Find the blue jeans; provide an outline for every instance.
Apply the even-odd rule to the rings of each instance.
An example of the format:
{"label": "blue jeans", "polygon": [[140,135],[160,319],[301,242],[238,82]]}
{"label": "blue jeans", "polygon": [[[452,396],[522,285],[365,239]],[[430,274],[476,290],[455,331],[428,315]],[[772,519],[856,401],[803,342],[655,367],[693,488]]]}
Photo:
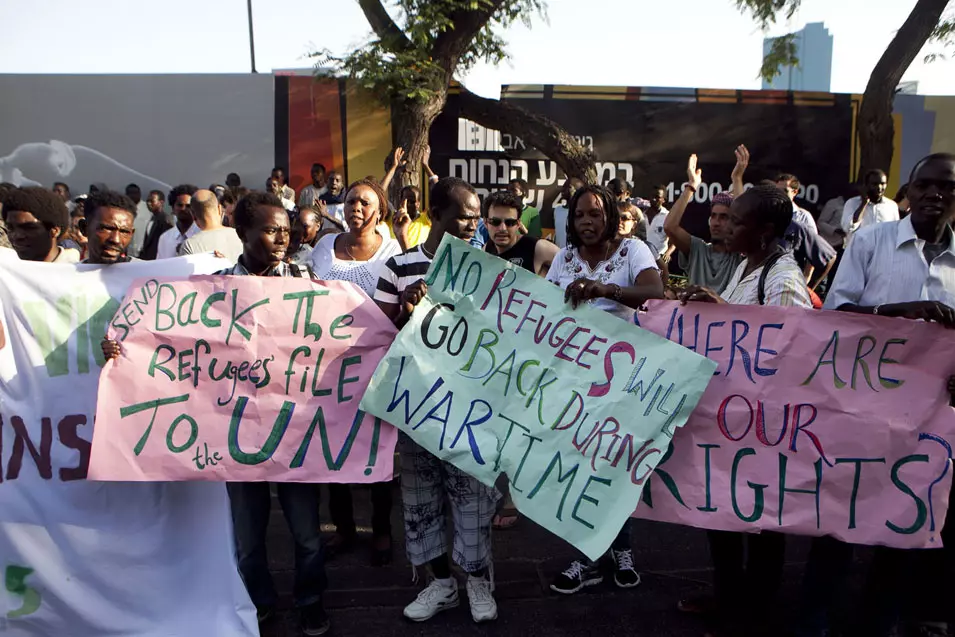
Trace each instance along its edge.
{"label": "blue jeans", "polygon": [[[274,606],[277,600],[277,595],[268,565],[266,546],[266,533],[270,517],[271,503],[270,483],[265,482],[249,483],[228,483],[228,491],[230,496],[239,571],[255,607]],[[294,595],[295,605],[300,608],[319,602],[327,585],[323,547],[320,535],[319,500],[319,485],[300,483],[277,483],[278,498],[295,544],[295,568]]]}

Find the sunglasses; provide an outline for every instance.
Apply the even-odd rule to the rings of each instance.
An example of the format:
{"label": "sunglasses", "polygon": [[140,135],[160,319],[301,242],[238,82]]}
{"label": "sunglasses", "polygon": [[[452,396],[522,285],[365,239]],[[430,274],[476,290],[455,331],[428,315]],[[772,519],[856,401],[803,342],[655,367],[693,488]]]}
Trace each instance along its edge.
{"label": "sunglasses", "polygon": [[631,222],[636,220],[632,216],[628,216],[620,216],[619,218],[621,222]]}
{"label": "sunglasses", "polygon": [[508,228],[516,227],[520,220],[511,218],[506,219],[494,218],[488,218],[488,224],[493,227],[497,227],[503,224]]}

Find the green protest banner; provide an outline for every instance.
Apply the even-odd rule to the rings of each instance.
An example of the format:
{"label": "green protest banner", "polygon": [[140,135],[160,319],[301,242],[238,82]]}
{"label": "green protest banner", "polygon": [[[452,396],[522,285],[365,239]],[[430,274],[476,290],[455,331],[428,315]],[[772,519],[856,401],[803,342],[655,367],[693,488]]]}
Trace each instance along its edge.
{"label": "green protest banner", "polygon": [[511,264],[446,235],[426,276],[429,290],[375,372],[359,408],[393,424],[426,449],[491,486],[502,471],[510,477],[512,498],[521,512],[563,538],[594,559],[606,551],[619,529],[635,509],[648,476],[667,454],[674,431],[685,423],[716,369],[714,362],[616,317],[585,305],[573,311],[558,287]]}

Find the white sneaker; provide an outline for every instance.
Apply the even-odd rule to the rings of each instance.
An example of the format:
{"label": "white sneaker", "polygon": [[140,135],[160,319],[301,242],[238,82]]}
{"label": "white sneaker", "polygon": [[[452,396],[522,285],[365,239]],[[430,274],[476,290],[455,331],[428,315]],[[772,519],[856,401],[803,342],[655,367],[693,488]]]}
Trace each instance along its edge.
{"label": "white sneaker", "polygon": [[404,609],[403,613],[405,617],[413,621],[422,622],[430,619],[440,612],[458,606],[459,602],[458,588],[456,580],[452,577],[447,580],[434,580],[423,590],[419,594],[415,600]]}
{"label": "white sneaker", "polygon": [[497,604],[493,597],[493,581],[488,577],[475,577],[469,574],[466,585],[466,588],[473,620],[478,623],[497,619]]}

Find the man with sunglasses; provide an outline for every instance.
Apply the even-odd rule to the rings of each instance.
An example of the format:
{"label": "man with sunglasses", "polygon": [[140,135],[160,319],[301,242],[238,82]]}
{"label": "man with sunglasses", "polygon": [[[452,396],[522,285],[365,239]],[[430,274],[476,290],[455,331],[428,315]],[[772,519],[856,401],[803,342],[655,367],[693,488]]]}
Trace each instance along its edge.
{"label": "man with sunglasses", "polygon": [[500,191],[491,194],[485,198],[482,213],[491,239],[485,246],[486,251],[541,276],[546,276],[551,264],[559,249],[556,245],[548,241],[542,240],[528,234],[520,234],[520,216],[523,209],[523,202],[521,197],[508,191]]}

